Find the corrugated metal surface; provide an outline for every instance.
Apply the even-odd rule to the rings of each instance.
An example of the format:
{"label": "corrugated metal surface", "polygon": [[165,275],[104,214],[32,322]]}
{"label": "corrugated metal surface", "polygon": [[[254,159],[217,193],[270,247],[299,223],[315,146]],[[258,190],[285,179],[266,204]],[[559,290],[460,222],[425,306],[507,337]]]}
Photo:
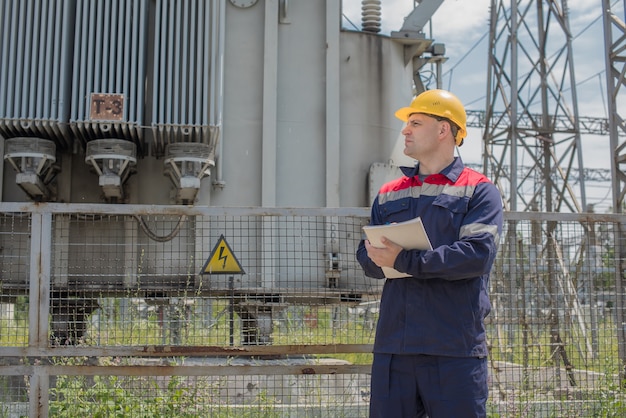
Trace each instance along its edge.
{"label": "corrugated metal surface", "polygon": [[[0,134],[7,138],[18,136],[38,136],[55,140],[63,147],[69,145],[73,135],[84,143],[93,139],[122,138],[136,142],[140,153],[145,152],[148,139],[144,137],[143,126],[152,126],[154,152],[161,156],[169,142],[200,142],[214,146],[221,127],[222,67],[225,2],[196,0],[183,2],[163,0],[152,2],[148,0],[48,1],[22,1],[0,0],[0,54],[2,65],[0,69]],[[122,105],[117,118],[94,116],[94,95],[116,95]]]}
{"label": "corrugated metal surface", "polygon": [[73,27],[75,0],[44,1],[46,0],[28,1],[0,0],[0,88],[0,134],[6,138],[21,136],[35,136],[55,140],[60,147],[66,147],[70,142],[67,133],[67,124],[69,116],[69,105]]}
{"label": "corrugated metal surface", "polygon": [[[74,67],[72,86],[71,127],[75,134],[84,141],[94,139],[114,137],[133,140],[141,150],[142,142],[142,127],[145,111],[146,52],[148,48],[148,30],[149,2],[145,0],[128,0],[106,1],[78,1],[76,12],[76,32],[73,57]],[[123,95],[123,115],[117,120],[92,120],[90,97],[93,92]]]}
{"label": "corrugated metal surface", "polygon": [[219,129],[210,129],[210,126],[218,124],[211,112],[220,112],[217,98],[222,94],[219,81],[221,77],[221,65],[220,30],[223,26],[224,1],[207,2],[200,0],[184,2],[161,0],[156,2],[152,110],[152,129],[157,153],[162,154],[168,142],[202,142],[210,145],[213,151]]}

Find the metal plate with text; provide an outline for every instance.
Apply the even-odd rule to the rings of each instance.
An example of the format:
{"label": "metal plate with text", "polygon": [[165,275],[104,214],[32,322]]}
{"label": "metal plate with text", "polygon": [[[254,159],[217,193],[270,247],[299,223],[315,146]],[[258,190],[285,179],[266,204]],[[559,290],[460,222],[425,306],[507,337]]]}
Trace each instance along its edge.
{"label": "metal plate with text", "polygon": [[90,120],[119,121],[123,120],[124,110],[124,94],[92,93],[90,94]]}

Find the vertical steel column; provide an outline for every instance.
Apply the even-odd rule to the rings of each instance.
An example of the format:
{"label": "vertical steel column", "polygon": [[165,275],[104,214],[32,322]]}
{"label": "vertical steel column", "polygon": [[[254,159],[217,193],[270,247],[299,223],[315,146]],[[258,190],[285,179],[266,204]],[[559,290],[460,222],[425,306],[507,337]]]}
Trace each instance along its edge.
{"label": "vertical steel column", "polygon": [[[213,185],[220,187],[224,187],[225,183],[223,176],[223,143],[222,139],[224,96],[224,64],[225,42],[226,0],[218,0],[211,3],[213,7],[211,29],[211,37],[212,41],[210,51],[211,63],[210,67],[211,71],[209,81],[206,74],[202,84],[210,83],[210,87],[212,94],[210,96],[211,102],[207,105],[206,101],[208,97],[202,97],[203,109],[209,109],[211,116],[208,121],[211,128],[210,132],[211,142],[216,144],[216,171]],[[205,59],[208,59],[209,54],[205,53]]]}
{"label": "vertical steel column", "polygon": [[[619,104],[624,104],[624,95],[619,95],[620,89],[624,86],[626,66],[626,0],[621,0],[621,18],[615,13],[620,7],[616,1],[612,11],[611,0],[602,0],[605,47],[605,59],[607,82],[607,92],[609,116],[609,128],[611,161],[613,209],[616,213],[624,213],[624,197],[626,193],[626,173],[623,168],[626,158],[624,151],[625,142],[619,138],[626,133],[626,124],[619,112]],[[626,224],[620,223],[615,225],[616,257],[619,257],[616,263],[618,267],[615,274],[617,298],[616,305],[618,344],[618,350],[622,365],[620,379],[623,383],[626,379],[626,317],[625,319],[626,299],[624,284],[624,277],[626,270]],[[617,98],[621,98],[620,103]]]}
{"label": "vertical steel column", "polygon": [[[603,0],[603,15],[605,50],[605,60],[607,83],[607,95],[609,115],[609,131],[612,162],[611,168],[612,176],[613,205],[615,213],[622,213],[624,209],[624,198],[626,194],[626,171],[624,170],[626,159],[624,151],[624,141],[619,140],[626,132],[626,124],[623,117],[619,112],[618,104],[623,104],[625,99],[619,93],[624,84],[626,65],[626,0],[622,0],[622,19],[611,9],[611,0]],[[621,98],[620,103],[617,102]]]}
{"label": "vertical steel column", "polygon": [[[326,0],[326,101],[326,180],[325,184],[326,196],[326,207],[340,207],[341,188],[340,165],[341,156],[340,149],[340,114],[341,110],[340,101],[340,65],[339,60],[340,50],[339,43],[341,7],[339,0]],[[341,269],[341,258],[339,240],[339,220],[335,217],[325,217],[325,253],[327,258],[326,277],[326,286],[335,287],[339,286],[339,281]]]}
{"label": "vertical steel column", "polygon": [[326,11],[326,83],[326,207],[340,207],[340,201],[340,114],[341,110],[340,101],[340,71],[339,56],[340,52],[339,43],[341,8],[339,0],[326,0]]}
{"label": "vertical steel column", "polygon": [[[31,222],[31,248],[29,303],[29,349],[36,351],[43,352],[48,348],[50,301],[51,254],[52,242],[51,236],[52,226],[52,213],[39,213],[33,212]],[[34,373],[31,377],[30,412],[30,417],[48,417],[48,411],[49,377],[44,368],[34,367]]]}
{"label": "vertical steel column", "polygon": [[262,184],[261,206],[274,207],[276,203],[276,174],[277,120],[278,58],[278,0],[267,0],[265,4],[264,38],[263,87],[262,146]]}

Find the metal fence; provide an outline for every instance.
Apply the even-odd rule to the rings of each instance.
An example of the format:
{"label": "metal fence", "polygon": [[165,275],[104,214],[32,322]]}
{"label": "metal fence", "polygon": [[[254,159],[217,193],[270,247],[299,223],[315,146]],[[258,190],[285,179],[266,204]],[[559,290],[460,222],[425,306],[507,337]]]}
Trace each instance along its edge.
{"label": "metal fence", "polygon": [[[369,217],[368,208],[307,209],[0,203],[0,417],[42,416],[210,417],[367,417],[371,353],[382,281],[365,278],[353,255]],[[623,393],[624,361],[624,310],[622,240],[623,215],[505,213],[505,232],[490,283],[493,309],[488,319],[491,373],[489,413],[492,417],[616,417],[626,415],[626,398]]]}

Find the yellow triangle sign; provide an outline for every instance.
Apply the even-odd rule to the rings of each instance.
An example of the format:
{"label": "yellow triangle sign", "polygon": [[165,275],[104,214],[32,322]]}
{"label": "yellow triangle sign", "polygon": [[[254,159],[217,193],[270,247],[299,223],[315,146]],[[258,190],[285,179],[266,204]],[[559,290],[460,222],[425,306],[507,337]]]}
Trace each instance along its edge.
{"label": "yellow triangle sign", "polygon": [[226,241],[224,235],[222,235],[213,249],[202,270],[202,274],[245,274],[244,270]]}

